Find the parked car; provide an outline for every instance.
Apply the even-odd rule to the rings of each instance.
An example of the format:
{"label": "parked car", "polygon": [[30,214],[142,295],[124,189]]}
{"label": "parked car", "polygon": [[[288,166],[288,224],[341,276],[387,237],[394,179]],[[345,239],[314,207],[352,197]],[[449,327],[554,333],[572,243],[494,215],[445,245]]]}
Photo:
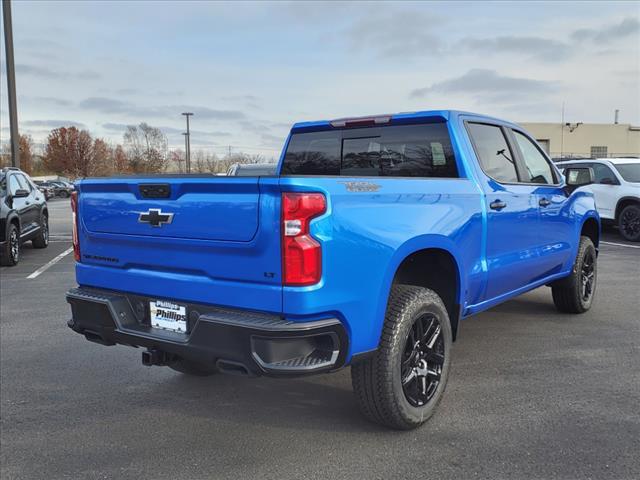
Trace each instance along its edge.
{"label": "parked car", "polygon": [[19,262],[21,245],[30,240],[35,248],[46,248],[49,242],[48,211],[45,196],[23,171],[17,168],[5,167],[0,170],[0,263],[5,266],[13,266]]}
{"label": "parked car", "polygon": [[49,191],[52,197],[56,197],[56,196],[65,198],[69,197],[72,190],[69,189],[67,185],[61,183],[56,181],[43,181],[39,180],[35,183],[40,187],[46,187]]}
{"label": "parked car", "polygon": [[227,173],[228,176],[268,176],[275,175],[277,165],[274,163],[263,163],[261,164],[235,164],[230,167]]}
{"label": "parked car", "polygon": [[52,185],[47,182],[41,181],[34,181],[34,183],[37,187],[43,194],[44,195],[46,200],[48,200],[51,198],[55,197],[55,189]]}
{"label": "parked car", "polygon": [[236,178],[211,176],[154,176],[81,179],[72,198],[77,287],[66,293],[73,314],[68,327],[101,345],[143,346],[143,365],[164,365],[186,374],[205,375],[222,372],[246,375],[294,376],[330,372],[349,365],[357,401],[367,418],[393,428],[409,430],[431,417],[442,396],[450,372],[452,343],[460,332],[459,321],[542,285],[550,285],[555,306],[562,312],[581,313],[591,308],[596,287],[600,222],[592,194],[575,188],[594,181],[591,168],[568,168],[565,180],[529,134],[516,124],[480,115],[449,110],[300,123],[293,126],[275,175]]}
{"label": "parked car", "polygon": [[64,198],[69,198],[74,189],[73,185],[66,182],[57,180],[58,181],[51,181],[49,182],[54,188],[57,196]]}
{"label": "parked car", "polygon": [[581,189],[594,193],[596,205],[602,221],[616,225],[621,236],[628,241],[640,242],[640,159],[634,158],[605,158],[603,159],[588,159],[577,161],[559,162],[557,166],[562,169],[575,166],[590,167],[594,170],[594,183]]}

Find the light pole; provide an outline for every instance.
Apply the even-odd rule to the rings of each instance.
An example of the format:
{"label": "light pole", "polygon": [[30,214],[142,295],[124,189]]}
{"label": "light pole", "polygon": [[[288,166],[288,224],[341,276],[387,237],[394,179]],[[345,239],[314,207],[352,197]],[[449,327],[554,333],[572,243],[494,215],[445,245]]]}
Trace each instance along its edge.
{"label": "light pole", "polygon": [[194,114],[190,112],[184,112],[182,113],[186,118],[186,124],[187,130],[185,134],[185,141],[186,161],[186,172],[190,174],[190,132],[189,117]]}
{"label": "light pole", "polygon": [[4,33],[6,62],[7,84],[8,89],[9,111],[11,149],[12,159],[12,166],[20,168],[19,147],[19,138],[17,112],[16,93],[15,74],[13,44],[11,9],[11,5],[10,0],[2,0],[3,12]]}
{"label": "light pole", "polygon": [[185,139],[185,172],[189,173],[188,166],[188,159],[187,161],[188,155],[188,134],[186,133],[182,133]]}

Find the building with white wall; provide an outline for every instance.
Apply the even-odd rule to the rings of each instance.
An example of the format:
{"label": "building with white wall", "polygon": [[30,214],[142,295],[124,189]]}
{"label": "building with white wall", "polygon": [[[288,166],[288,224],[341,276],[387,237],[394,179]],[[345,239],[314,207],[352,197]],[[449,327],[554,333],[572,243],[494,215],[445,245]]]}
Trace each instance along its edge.
{"label": "building with white wall", "polygon": [[533,123],[525,122],[520,124],[531,133],[552,158],[569,157],[624,157],[633,156],[640,157],[640,126],[633,126],[629,124],[551,123]]}

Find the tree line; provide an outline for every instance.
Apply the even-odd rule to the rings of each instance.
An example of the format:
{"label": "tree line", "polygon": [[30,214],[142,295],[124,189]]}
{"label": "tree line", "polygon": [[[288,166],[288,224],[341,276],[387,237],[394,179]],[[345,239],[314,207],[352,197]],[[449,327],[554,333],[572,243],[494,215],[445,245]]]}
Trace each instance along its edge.
{"label": "tree line", "polygon": [[[79,129],[74,126],[56,128],[49,133],[42,156],[33,154],[33,141],[30,135],[20,135],[19,144],[21,169],[31,175],[55,174],[74,179],[82,177],[97,176],[108,176],[116,174],[144,174],[161,173],[171,171],[181,173],[185,171],[185,156],[182,150],[169,151],[167,137],[162,131],[143,122],[138,125],[129,125],[123,135],[123,143],[114,145],[100,138],[93,138],[87,129]],[[195,150],[191,157],[191,171],[195,173],[225,173],[232,164],[239,163],[262,163],[266,161],[262,155],[250,155],[242,153],[230,154],[220,158],[214,153]],[[0,155],[0,166],[10,165],[10,149],[5,145]]]}

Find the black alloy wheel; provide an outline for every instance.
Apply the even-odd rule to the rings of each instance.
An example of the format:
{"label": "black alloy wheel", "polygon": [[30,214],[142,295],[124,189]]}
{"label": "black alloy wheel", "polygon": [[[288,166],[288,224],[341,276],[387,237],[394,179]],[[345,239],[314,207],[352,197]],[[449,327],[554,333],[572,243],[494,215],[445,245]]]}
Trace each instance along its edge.
{"label": "black alloy wheel", "polygon": [[636,241],[640,240],[640,206],[634,205],[629,205],[623,209],[620,215],[619,224],[619,230],[622,236],[627,240]]}
{"label": "black alloy wheel", "polygon": [[441,379],[442,370],[445,359],[445,349],[441,326],[435,315],[430,313],[417,318],[408,334],[403,354],[401,366],[401,377],[403,391],[408,402],[415,407],[421,407],[431,400],[437,389]]}
{"label": "black alloy wheel", "polygon": [[351,370],[352,382],[357,401],[362,412],[368,419],[385,426],[401,430],[416,428],[428,420],[434,413],[444,393],[450,368],[450,355],[452,340],[452,327],[446,307],[437,293],[427,288],[410,285],[398,284],[391,287],[382,333],[378,347],[374,354],[352,363]]}
{"label": "black alloy wheel", "polygon": [[9,252],[11,256],[11,260],[13,264],[17,264],[19,260],[20,252],[20,247],[18,231],[15,228],[11,230],[9,237]]}
{"label": "black alloy wheel", "polygon": [[566,277],[559,279],[551,284],[553,301],[556,307],[560,312],[569,313],[584,313],[590,309],[594,299],[597,285],[597,251],[592,240],[586,236],[581,236],[575,262],[570,274]]}
{"label": "black alloy wheel", "polygon": [[593,248],[585,251],[582,263],[581,270],[581,294],[583,302],[588,302],[593,294],[595,285],[595,257]]}

